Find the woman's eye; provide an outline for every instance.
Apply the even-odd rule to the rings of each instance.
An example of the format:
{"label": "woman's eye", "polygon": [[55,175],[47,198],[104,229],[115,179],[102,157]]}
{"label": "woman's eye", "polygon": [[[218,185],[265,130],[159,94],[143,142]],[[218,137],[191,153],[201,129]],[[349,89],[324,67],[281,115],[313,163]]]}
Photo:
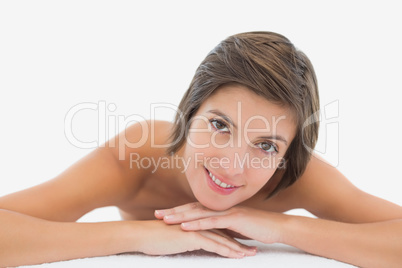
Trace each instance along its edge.
{"label": "woman's eye", "polygon": [[273,153],[278,152],[277,148],[272,144],[267,142],[260,142],[262,143],[258,143],[257,146],[263,150],[264,152],[269,153]]}
{"label": "woman's eye", "polygon": [[222,122],[218,120],[211,120],[211,123],[213,127],[217,130],[221,132],[229,132],[229,130],[227,126]]}

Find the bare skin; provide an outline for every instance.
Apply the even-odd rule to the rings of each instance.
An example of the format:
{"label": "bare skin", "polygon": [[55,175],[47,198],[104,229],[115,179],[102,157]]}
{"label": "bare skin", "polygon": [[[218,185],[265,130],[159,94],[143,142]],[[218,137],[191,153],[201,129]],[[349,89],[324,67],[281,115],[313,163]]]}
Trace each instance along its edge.
{"label": "bare skin", "polygon": [[[295,184],[269,199],[265,199],[267,193],[257,191],[270,179],[275,169],[247,170],[212,168],[208,162],[186,170],[184,164],[176,159],[186,159],[194,153],[185,146],[172,158],[167,157],[165,148],[157,148],[151,143],[162,145],[168,143],[171,123],[159,121],[153,122],[149,121],[131,126],[112,141],[97,149],[55,178],[43,184],[0,198],[0,267],[39,263],[85,257],[98,256],[134,251],[152,255],[164,255],[200,249],[213,252],[225,257],[236,258],[255,255],[256,250],[242,245],[225,233],[215,229],[226,229],[243,237],[270,243],[280,242],[295,246],[311,253],[366,267],[401,266],[402,260],[399,253],[402,249],[402,207],[365,193],[355,187],[338,171],[316,156],[312,157],[304,174]],[[207,189],[200,178],[205,178],[204,164],[212,171],[229,178],[231,183],[238,183],[238,189],[232,194],[223,196]],[[250,99],[249,106],[245,103],[243,116],[250,116],[261,107],[269,105],[239,88],[238,94],[220,95],[200,108],[200,114],[216,106],[222,107],[219,97],[230,103],[229,98]],[[117,206],[124,221],[101,223],[74,223],[82,216],[92,210],[103,206]],[[157,168],[154,164],[144,168],[136,165],[132,159],[164,159],[167,168]],[[281,213],[294,208],[304,208],[321,219],[314,219],[285,215]],[[288,144],[293,137],[291,121],[281,123],[279,128]],[[262,147],[244,144],[237,147],[258,156]],[[271,157],[279,157],[284,154],[288,145],[277,141],[279,152]],[[136,149],[126,145],[140,141],[145,135],[145,143]],[[287,112],[273,106],[269,113],[282,114]],[[256,145],[259,141],[258,134],[252,133],[250,140]],[[220,155],[221,151],[208,150],[204,153]],[[251,223],[255,225],[251,232],[243,227]],[[254,129],[261,129],[261,123],[257,122]],[[209,133],[193,136],[200,139]],[[256,180],[261,175],[266,181]],[[154,131],[144,131],[146,127]],[[198,127],[203,128],[202,121]],[[267,118],[272,114],[264,114]],[[350,248],[344,245],[350,243]]]}

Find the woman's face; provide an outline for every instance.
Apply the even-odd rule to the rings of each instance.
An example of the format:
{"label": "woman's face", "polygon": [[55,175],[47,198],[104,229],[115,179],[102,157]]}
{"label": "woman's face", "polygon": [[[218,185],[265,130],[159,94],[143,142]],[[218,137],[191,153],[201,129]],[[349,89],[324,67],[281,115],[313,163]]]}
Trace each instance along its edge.
{"label": "woman's face", "polygon": [[225,210],[249,198],[259,191],[267,182],[271,178],[282,159],[295,134],[295,124],[288,110],[272,103],[241,85],[226,85],[219,89],[202,104],[190,123],[189,133],[183,151],[184,160],[189,163],[185,173],[191,189],[198,201],[208,208],[215,210]]}

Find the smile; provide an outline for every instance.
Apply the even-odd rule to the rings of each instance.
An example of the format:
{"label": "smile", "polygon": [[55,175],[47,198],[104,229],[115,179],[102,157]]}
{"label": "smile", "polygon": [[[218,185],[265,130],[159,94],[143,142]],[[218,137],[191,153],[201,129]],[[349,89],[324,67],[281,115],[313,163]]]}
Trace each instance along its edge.
{"label": "smile", "polygon": [[230,185],[220,181],[220,180],[215,178],[215,177],[212,173],[207,170],[208,173],[213,182],[217,185],[223,188],[235,188],[235,186]]}
{"label": "smile", "polygon": [[210,187],[210,189],[219,194],[224,195],[228,195],[234,192],[240,188],[240,186],[234,186],[221,181],[221,180],[215,177],[209,170],[204,167],[205,171],[205,174],[208,186]]}

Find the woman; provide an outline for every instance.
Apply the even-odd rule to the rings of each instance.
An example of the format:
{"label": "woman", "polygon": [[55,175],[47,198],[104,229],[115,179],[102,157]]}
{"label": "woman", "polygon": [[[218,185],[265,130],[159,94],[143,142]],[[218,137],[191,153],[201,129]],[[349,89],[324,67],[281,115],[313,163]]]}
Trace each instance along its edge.
{"label": "woman", "polygon": [[[127,252],[141,252],[152,255],[162,255],[202,249],[230,258],[240,258],[256,254],[256,249],[241,244],[232,237],[253,239],[266,243],[280,242],[294,246],[311,253],[360,266],[401,266],[402,210],[400,206],[372,196],[357,189],[337,170],[312,153],[317,140],[319,123],[318,115],[319,103],[317,84],[313,68],[307,57],[283,36],[267,31],[234,35],[221,42],[200,65],[188,90],[183,97],[175,122],[149,121],[135,124],[72,166],[59,176],[43,184],[0,198],[0,266],[11,266]],[[105,206],[118,206],[124,222],[75,223],[81,216],[93,209]],[[286,215],[281,213],[294,208],[303,208],[316,215],[318,219]]]}

